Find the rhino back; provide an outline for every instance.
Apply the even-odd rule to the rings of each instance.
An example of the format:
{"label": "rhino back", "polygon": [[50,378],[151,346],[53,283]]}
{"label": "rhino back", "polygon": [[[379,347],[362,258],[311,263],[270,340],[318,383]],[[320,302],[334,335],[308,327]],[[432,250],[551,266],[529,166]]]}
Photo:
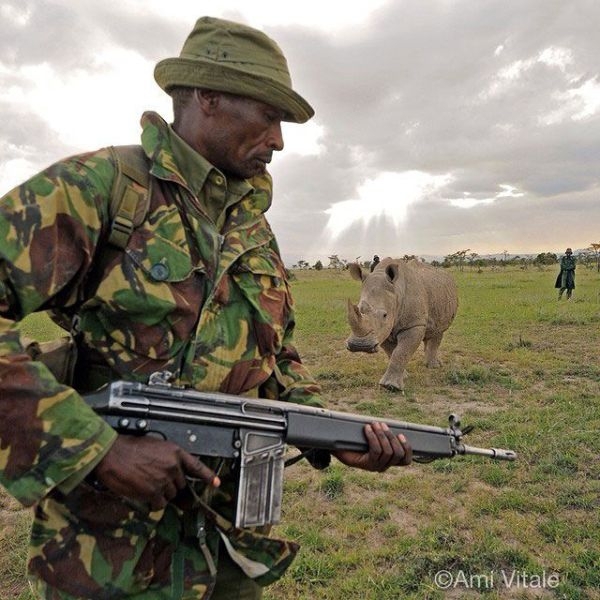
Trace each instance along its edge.
{"label": "rhino back", "polygon": [[458,307],[458,296],[456,284],[452,276],[446,270],[428,265],[421,264],[415,267],[423,284],[425,290],[428,315],[428,330],[435,331],[444,331],[449,327],[456,315]]}
{"label": "rhino back", "polygon": [[426,324],[428,332],[445,331],[452,322],[456,314],[458,306],[458,297],[456,285],[452,276],[444,270],[415,260],[407,261],[400,259],[385,259],[378,265],[377,270],[383,270],[390,266],[397,270],[398,275],[394,282],[394,287],[399,298],[397,326],[401,329],[422,323]]}

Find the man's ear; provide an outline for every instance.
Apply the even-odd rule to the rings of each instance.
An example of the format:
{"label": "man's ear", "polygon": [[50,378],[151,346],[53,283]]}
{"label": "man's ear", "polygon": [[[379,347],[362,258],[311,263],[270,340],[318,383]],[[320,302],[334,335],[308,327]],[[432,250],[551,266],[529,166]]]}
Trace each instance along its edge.
{"label": "man's ear", "polygon": [[218,107],[221,97],[221,93],[217,91],[197,88],[194,92],[194,96],[200,107],[206,114],[211,114]]}

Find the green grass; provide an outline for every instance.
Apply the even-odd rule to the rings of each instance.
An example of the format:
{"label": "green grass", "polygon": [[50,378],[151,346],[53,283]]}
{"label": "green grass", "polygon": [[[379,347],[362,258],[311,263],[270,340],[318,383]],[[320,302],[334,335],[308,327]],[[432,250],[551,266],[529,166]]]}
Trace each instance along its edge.
{"label": "green grass", "polygon": [[[600,364],[596,355],[600,346],[600,277],[594,272],[580,270],[573,301],[558,302],[553,287],[555,271],[456,272],[460,301],[458,316],[441,346],[443,366],[436,370],[425,369],[420,349],[409,365],[405,397],[378,389],[377,383],[387,365],[385,355],[352,355],[343,348],[348,329],[345,318],[345,298],[358,299],[361,287],[344,272],[299,272],[294,287],[298,316],[297,344],[304,359],[321,383],[329,403],[338,409],[442,425],[450,412],[460,412],[464,423],[477,426],[469,437],[472,445],[510,447],[520,453],[517,463],[496,463],[470,456],[375,475],[333,466],[329,472],[317,473],[301,465],[287,475],[283,523],[277,530],[302,541],[303,523],[321,534],[319,548],[306,543],[289,576],[267,590],[266,599],[512,598],[599,598],[598,585],[600,534],[600,440]],[[435,585],[435,573],[448,569],[456,578],[481,576],[480,587],[460,585],[446,592]],[[559,585],[542,589],[523,586],[524,576],[558,576]],[[506,588],[502,576],[521,575],[521,586]],[[494,585],[486,588],[483,575],[494,574]],[[296,480],[306,484],[296,492]]]}
{"label": "green grass", "polygon": [[34,596],[30,592],[24,578],[24,572],[27,556],[27,541],[31,519],[30,511],[21,509],[18,503],[4,493],[0,487],[0,600],[33,600]]}
{"label": "green grass", "polygon": [[[346,352],[346,298],[357,301],[361,286],[343,271],[298,272],[292,285],[297,307],[297,347],[321,385],[331,408],[444,426],[450,413],[460,413],[464,424],[476,425],[466,443],[489,447],[507,447],[519,452],[515,463],[501,463],[475,457],[463,457],[374,474],[349,469],[334,461],[330,469],[319,473],[302,462],[286,471],[282,522],[273,534],[297,540],[303,548],[284,579],[265,590],[265,600],[345,600],[557,598],[571,600],[600,598],[600,518],[600,278],[596,272],[579,269],[573,301],[557,301],[553,286],[556,270],[455,272],[461,302],[456,320],[441,345],[442,368],[425,369],[421,348],[409,363],[405,396],[381,390],[377,384],[387,365],[384,353],[365,355]],[[5,500],[0,510],[0,599],[30,600],[23,578],[28,513]],[[559,583],[547,588],[525,587],[522,579],[554,575]],[[456,585],[447,591],[435,585],[435,575],[444,569],[454,577]],[[521,578],[520,586],[506,587],[502,578],[516,572]],[[35,324],[45,333],[44,321]]]}

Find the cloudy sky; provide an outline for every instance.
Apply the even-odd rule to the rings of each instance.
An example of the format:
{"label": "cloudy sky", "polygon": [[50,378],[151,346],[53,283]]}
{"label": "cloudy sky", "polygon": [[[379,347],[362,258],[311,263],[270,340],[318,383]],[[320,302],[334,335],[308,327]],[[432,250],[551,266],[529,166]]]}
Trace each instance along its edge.
{"label": "cloudy sky", "polygon": [[348,260],[409,254],[442,256],[467,248],[478,254],[560,252],[567,246],[580,249],[600,240],[600,62],[600,2],[589,0],[373,0],[367,2],[252,0],[191,1],[187,0],[0,0],[0,190],[1,194],[60,157],[110,144],[135,143],[139,140],[139,117],[144,110],[156,110],[168,120],[172,117],[169,99],[155,84],[152,73],[157,60],[178,54],[197,17],[207,14],[241,21],[263,29],[279,43],[288,57],[295,88],[314,105],[316,116],[307,125],[284,125],[286,147],[270,165],[275,181],[275,201],[269,215],[287,262],[325,260],[331,253]]}

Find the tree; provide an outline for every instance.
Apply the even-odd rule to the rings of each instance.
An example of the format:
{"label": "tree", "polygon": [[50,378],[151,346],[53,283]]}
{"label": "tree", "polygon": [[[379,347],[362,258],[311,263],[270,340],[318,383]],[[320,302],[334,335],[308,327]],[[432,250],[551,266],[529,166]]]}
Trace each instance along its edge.
{"label": "tree", "polygon": [[547,265],[555,265],[558,261],[558,256],[554,253],[547,252],[545,253],[541,253],[537,255],[533,262],[538,266]]}
{"label": "tree", "polygon": [[481,269],[481,264],[476,263],[476,260],[479,256],[479,254],[475,252],[471,252],[468,259],[471,266],[472,267],[479,266]]}
{"label": "tree", "polygon": [[339,269],[343,269],[344,265],[344,262],[340,260],[338,255],[332,255],[327,258],[330,260],[328,268]]}
{"label": "tree", "polygon": [[322,270],[323,269],[323,265],[321,261],[322,260],[317,260],[317,261],[313,266],[314,269],[318,271]]}
{"label": "tree", "polygon": [[596,268],[599,273],[600,271],[600,242],[596,242],[598,243],[591,243],[589,248],[593,253],[595,255],[596,263]]}
{"label": "tree", "polygon": [[463,272],[464,266],[465,258],[470,249],[465,249],[454,253],[445,257],[442,266],[446,267],[455,265],[458,266],[459,270]]}

